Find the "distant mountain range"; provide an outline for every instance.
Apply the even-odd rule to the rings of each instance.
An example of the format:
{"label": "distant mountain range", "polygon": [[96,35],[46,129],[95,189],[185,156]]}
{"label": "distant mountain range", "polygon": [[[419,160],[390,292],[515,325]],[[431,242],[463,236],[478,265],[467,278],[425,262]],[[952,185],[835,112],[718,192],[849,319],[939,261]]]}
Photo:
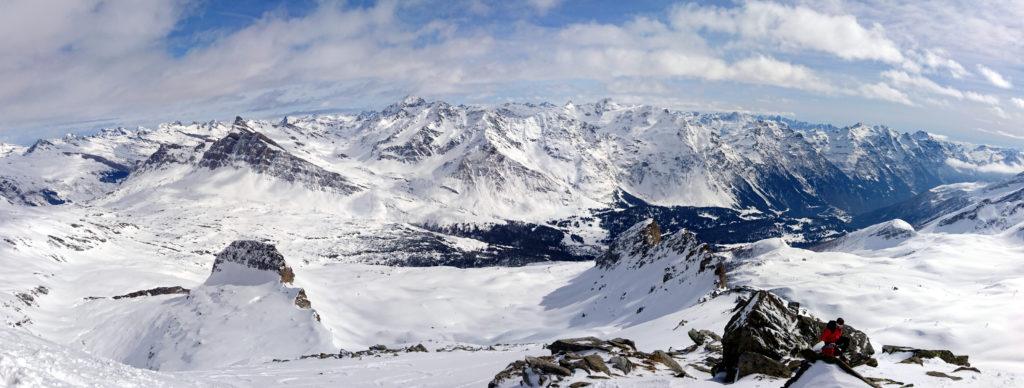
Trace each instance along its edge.
{"label": "distant mountain range", "polygon": [[[953,142],[924,132],[900,133],[883,126],[838,127],[749,114],[684,112],[644,105],[621,105],[606,99],[592,104],[508,104],[491,107],[463,106],[409,97],[380,111],[351,115],[322,115],[267,121],[237,119],[233,122],[167,123],[152,129],[110,129],[91,136],[41,140],[29,147],[0,145],[0,201],[16,207],[53,207],[115,215],[160,232],[151,239],[174,247],[183,256],[216,250],[239,238],[267,238],[325,261],[343,260],[400,265],[516,265],[535,261],[593,259],[611,238],[650,217],[668,232],[686,228],[710,243],[738,243],[780,236],[797,245],[811,245],[862,226],[898,217],[915,224],[915,216],[900,210],[940,193],[928,190],[950,183],[1003,180],[1024,167],[1024,155],[1018,150]],[[947,209],[970,203],[960,195],[951,195]],[[202,236],[182,222],[216,231]]]}

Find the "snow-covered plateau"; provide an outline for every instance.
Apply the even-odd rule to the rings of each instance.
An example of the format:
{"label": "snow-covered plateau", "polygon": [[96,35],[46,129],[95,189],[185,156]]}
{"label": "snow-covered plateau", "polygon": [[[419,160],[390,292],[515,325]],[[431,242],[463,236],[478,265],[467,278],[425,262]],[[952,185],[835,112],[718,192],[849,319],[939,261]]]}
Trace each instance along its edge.
{"label": "snow-covered plateau", "polygon": [[[0,386],[183,387],[318,386],[369,387],[589,386],[780,387],[882,386],[887,387],[1024,387],[1024,332],[1016,326],[1024,316],[1024,175],[988,173],[1024,169],[1021,151],[951,142],[923,132],[908,134],[877,126],[834,127],[745,114],[695,113],[602,101],[591,104],[509,104],[493,107],[458,106],[410,97],[379,112],[167,125],[152,129],[110,129],[94,135],[41,140],[29,147],[0,145]],[[849,357],[852,373],[807,355],[825,322],[843,316],[856,343]]]}

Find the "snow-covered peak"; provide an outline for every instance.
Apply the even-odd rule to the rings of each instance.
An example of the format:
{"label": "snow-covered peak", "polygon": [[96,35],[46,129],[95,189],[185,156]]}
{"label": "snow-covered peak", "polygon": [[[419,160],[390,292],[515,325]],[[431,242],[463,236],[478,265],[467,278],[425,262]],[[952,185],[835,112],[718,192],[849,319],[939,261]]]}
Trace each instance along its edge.
{"label": "snow-covered peak", "polygon": [[0,157],[5,157],[12,154],[17,154],[25,152],[25,147],[20,146],[12,144],[0,143]]}
{"label": "snow-covered peak", "polygon": [[916,236],[918,232],[908,223],[898,218],[855,231],[831,241],[818,245],[814,250],[826,251],[857,252],[867,250],[878,250],[896,246]]}
{"label": "snow-covered peak", "polygon": [[422,105],[426,103],[426,100],[423,98],[418,96],[408,95],[401,101],[400,106],[405,107],[414,107]]}

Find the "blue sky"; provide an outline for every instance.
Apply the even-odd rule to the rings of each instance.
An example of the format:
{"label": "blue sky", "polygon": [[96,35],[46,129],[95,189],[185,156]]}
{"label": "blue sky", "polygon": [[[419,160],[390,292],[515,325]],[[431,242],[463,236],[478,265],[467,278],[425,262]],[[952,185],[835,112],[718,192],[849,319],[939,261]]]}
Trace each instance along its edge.
{"label": "blue sky", "polygon": [[0,116],[0,141],[23,143],[68,132],[85,133],[107,126],[151,126],[163,121],[227,119],[239,115],[269,119],[291,113],[375,110],[411,94],[458,103],[493,104],[511,101],[586,102],[608,97],[624,103],[645,103],[686,110],[751,112],[783,115],[800,120],[846,125],[863,122],[888,125],[903,131],[925,130],[968,141],[1024,147],[1024,1],[937,1],[900,4],[880,0],[766,1],[645,1],[549,0],[501,1],[473,0],[379,2],[170,0],[158,1],[56,0],[9,0],[0,5]]}

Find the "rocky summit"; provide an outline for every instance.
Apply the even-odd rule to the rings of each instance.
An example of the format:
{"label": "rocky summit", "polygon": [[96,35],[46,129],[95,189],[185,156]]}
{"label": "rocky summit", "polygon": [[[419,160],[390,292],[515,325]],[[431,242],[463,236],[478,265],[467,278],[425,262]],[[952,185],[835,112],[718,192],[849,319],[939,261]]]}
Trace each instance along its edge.
{"label": "rocky summit", "polygon": [[251,285],[274,281],[282,283],[292,283],[294,279],[294,272],[287,264],[274,245],[252,240],[241,240],[233,242],[216,256],[211,273],[206,282],[209,285],[227,284],[242,285]]}

